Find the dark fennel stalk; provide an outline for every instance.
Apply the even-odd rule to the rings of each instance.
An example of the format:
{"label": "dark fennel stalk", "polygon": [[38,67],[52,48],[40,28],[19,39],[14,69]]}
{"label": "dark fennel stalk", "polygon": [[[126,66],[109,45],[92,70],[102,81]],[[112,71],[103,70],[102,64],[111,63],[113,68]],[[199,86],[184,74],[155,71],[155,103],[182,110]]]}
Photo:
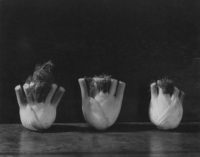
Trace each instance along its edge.
{"label": "dark fennel stalk", "polygon": [[86,80],[89,91],[88,90],[90,97],[93,97],[94,98],[99,92],[108,93],[111,85],[111,76],[107,75],[101,75],[99,76],[95,76],[91,78],[92,77],[86,77]]}
{"label": "dark fennel stalk", "polygon": [[174,86],[175,88],[174,83],[171,79],[165,78],[162,79],[157,82],[157,86],[161,88],[162,89],[164,94],[169,94],[171,97],[174,91]]}
{"label": "dark fennel stalk", "polygon": [[41,65],[37,65],[35,68],[33,75],[28,77],[28,80],[27,78],[26,83],[30,85],[27,91],[27,95],[28,97],[32,97],[34,101],[40,103],[40,102],[44,102],[53,82],[53,80],[52,69],[54,65],[53,64],[51,61],[49,61]]}

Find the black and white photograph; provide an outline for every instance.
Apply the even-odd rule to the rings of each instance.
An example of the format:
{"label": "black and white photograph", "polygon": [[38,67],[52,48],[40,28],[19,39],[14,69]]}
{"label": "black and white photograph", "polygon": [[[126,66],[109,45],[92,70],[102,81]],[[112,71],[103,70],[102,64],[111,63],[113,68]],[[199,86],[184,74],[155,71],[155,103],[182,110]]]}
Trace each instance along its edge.
{"label": "black and white photograph", "polygon": [[0,0],[0,156],[18,157],[39,156],[62,157],[66,156],[75,157],[188,157],[200,157],[200,1],[196,0],[189,1],[185,0],[104,0]]}

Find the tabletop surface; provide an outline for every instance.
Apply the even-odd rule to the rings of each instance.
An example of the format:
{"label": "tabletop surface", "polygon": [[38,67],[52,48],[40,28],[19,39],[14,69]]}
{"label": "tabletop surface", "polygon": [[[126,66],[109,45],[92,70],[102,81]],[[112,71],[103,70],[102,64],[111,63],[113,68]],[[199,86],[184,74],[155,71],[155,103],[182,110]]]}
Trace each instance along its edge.
{"label": "tabletop surface", "polygon": [[151,156],[155,157],[166,156],[171,156],[175,157],[184,156],[200,156],[200,123],[185,123],[180,125],[176,130],[166,131],[159,130],[150,123],[119,123],[105,131],[97,131],[82,123],[65,124],[59,123],[55,123],[50,129],[43,132],[35,132],[27,130],[19,124],[0,124],[0,156],[76,156],[82,156],[80,157],[89,156],[137,156],[142,157]]}

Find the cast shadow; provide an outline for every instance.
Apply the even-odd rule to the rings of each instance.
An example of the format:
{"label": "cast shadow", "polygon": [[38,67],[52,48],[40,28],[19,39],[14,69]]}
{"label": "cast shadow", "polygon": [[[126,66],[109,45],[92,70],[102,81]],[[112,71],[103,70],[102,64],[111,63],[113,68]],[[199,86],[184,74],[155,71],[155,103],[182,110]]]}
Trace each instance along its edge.
{"label": "cast shadow", "polygon": [[105,132],[103,133],[112,132],[132,132],[145,131],[156,130],[156,127],[148,123],[145,124],[141,123],[121,123],[115,124],[111,127],[105,130],[97,130],[94,128],[90,126],[86,123],[74,123],[70,124],[71,123],[67,124],[55,124],[50,128],[46,130],[42,131],[39,132],[44,133],[51,133],[68,132],[76,132],[93,133],[100,133]]}
{"label": "cast shadow", "polygon": [[91,129],[87,124],[77,123],[78,124],[74,123],[72,124],[53,124],[49,129],[40,131],[42,133],[57,133],[61,132],[59,133],[64,132],[86,132]]}
{"label": "cast shadow", "polygon": [[154,131],[158,131],[171,132],[190,133],[199,132],[200,130],[200,126],[197,122],[197,124],[181,124],[178,128],[170,130],[166,130],[158,129],[157,127],[150,123],[117,123],[115,124],[111,127],[105,130],[97,130],[86,123],[71,123],[66,124],[55,124],[50,128],[46,130],[42,131],[39,132],[44,133],[50,133],[69,132],[74,132],[93,133],[110,133],[131,132],[135,132]]}
{"label": "cast shadow", "polygon": [[149,123],[118,123],[120,124],[116,124],[109,128],[108,128],[107,132],[134,132],[147,131],[151,131],[156,130],[156,127],[153,125]]}
{"label": "cast shadow", "polygon": [[187,123],[189,124],[184,124],[178,125],[180,126],[175,129],[171,130],[170,131],[170,132],[174,132],[187,133],[191,133],[200,132],[200,124],[198,123]]}

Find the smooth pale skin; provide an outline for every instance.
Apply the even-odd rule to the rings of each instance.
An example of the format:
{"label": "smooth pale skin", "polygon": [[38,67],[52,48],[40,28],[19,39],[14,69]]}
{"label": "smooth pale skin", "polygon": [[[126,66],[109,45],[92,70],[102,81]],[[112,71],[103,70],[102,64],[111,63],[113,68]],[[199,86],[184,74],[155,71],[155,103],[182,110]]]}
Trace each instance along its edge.
{"label": "smooth pale skin", "polygon": [[[113,79],[111,79],[111,86],[109,92],[110,93],[106,93],[100,92],[93,98],[89,96],[85,80],[84,78],[80,78],[78,81],[80,86],[82,99],[82,109],[85,119],[90,125],[99,130],[103,130],[113,125],[117,118],[120,112],[124,93],[125,87],[125,83],[120,81],[118,87],[117,84],[118,84],[117,80]],[[100,79],[98,78],[93,78],[96,79]]]}
{"label": "smooth pale skin", "polygon": [[[183,101],[184,93],[181,91],[176,87],[174,87],[174,91],[172,95],[163,93],[163,89],[156,85],[156,83],[155,82],[150,85],[151,95],[149,114],[151,122],[157,126],[161,129],[173,129],[177,127],[179,125],[183,115],[183,109],[182,105]],[[158,87],[158,91],[157,89]]]}
{"label": "smooth pale skin", "polygon": [[[27,96],[27,89],[32,85],[31,83],[29,84],[25,83],[22,90],[21,86],[19,85],[15,87],[15,91],[17,99],[18,105],[19,103],[20,118],[23,126],[28,129],[38,131],[36,130],[41,130],[49,128],[53,123],[55,121],[56,115],[56,109],[65,91],[66,90],[62,87],[59,87],[57,90],[57,85],[52,83],[51,88],[44,102],[40,103],[34,101],[33,98]],[[23,92],[24,89],[24,93]]]}

